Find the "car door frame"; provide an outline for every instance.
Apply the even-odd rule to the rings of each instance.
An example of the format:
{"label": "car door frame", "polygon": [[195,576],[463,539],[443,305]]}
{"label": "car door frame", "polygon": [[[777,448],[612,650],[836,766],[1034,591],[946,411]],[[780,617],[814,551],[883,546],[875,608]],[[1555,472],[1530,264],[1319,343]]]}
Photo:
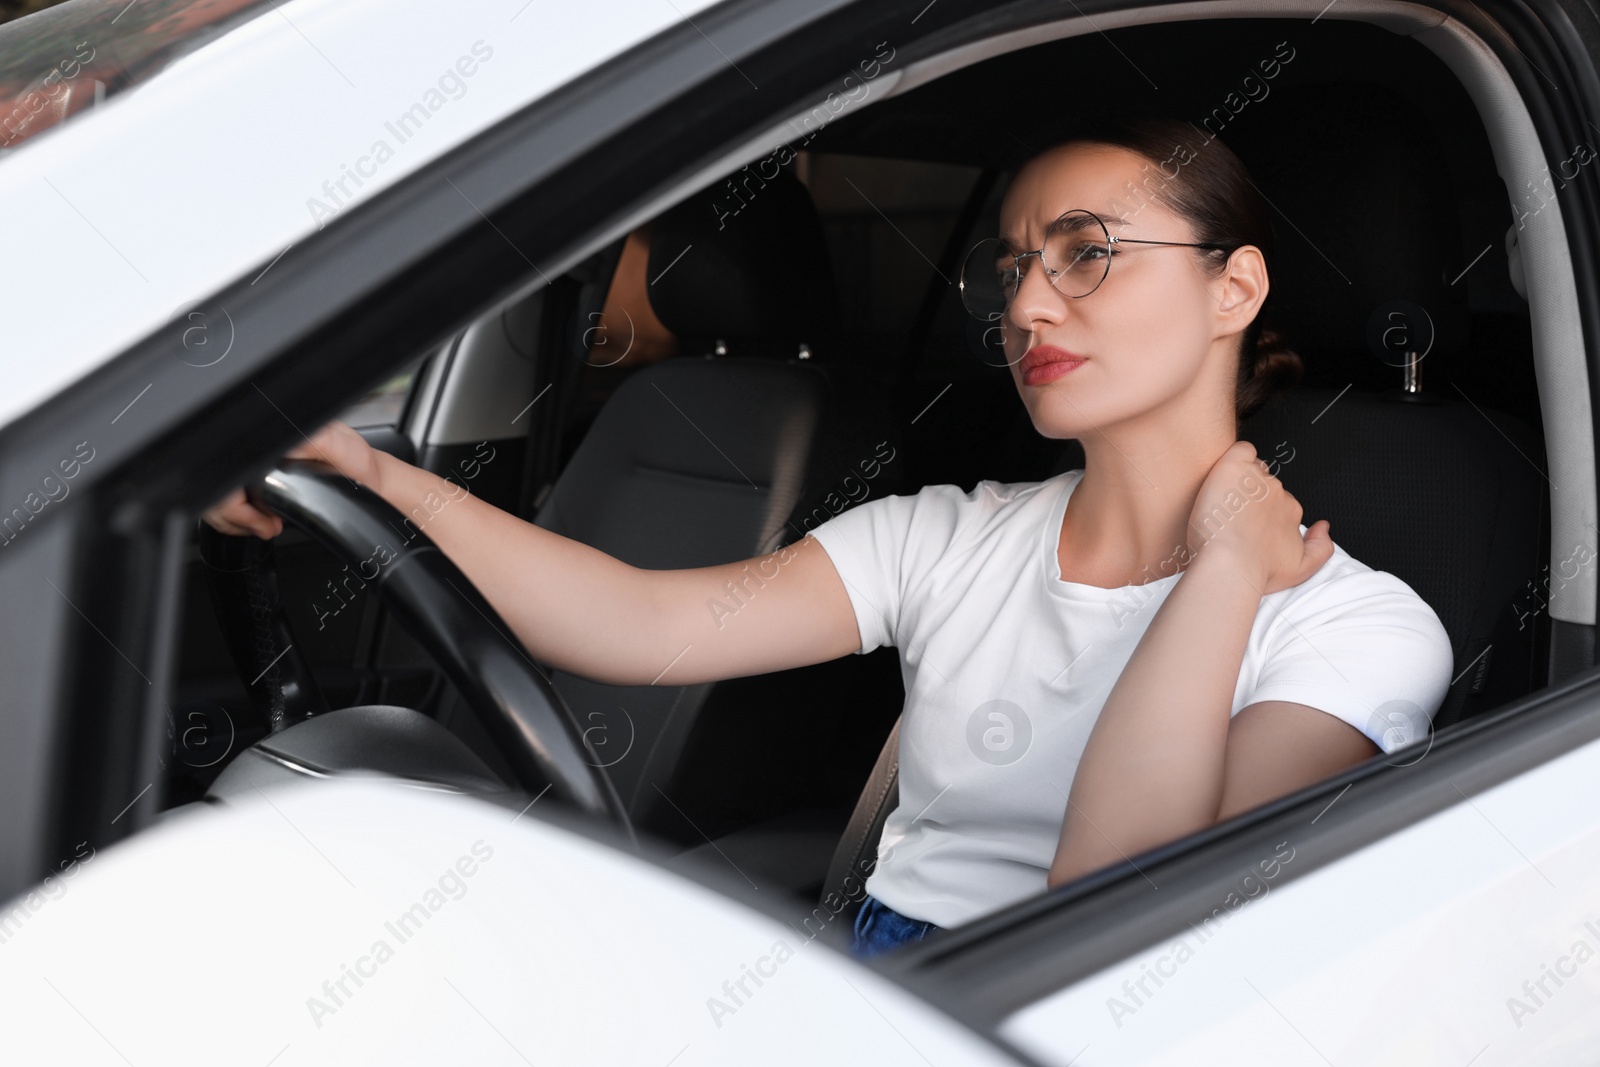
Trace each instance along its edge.
{"label": "car door frame", "polygon": [[[751,152],[798,101],[818,100],[883,39],[902,39],[902,63],[984,34],[1061,17],[1034,2],[991,8],[965,0],[930,5],[809,2],[776,5],[737,0],[672,30],[540,102],[349,212],[321,235],[285,253],[272,284],[252,293],[240,282],[216,294],[242,326],[233,378],[173,383],[165,420],[94,470],[75,509],[62,509],[0,572],[0,594],[43,605],[42,626],[12,628],[0,657],[32,715],[8,717],[17,744],[0,754],[8,808],[27,824],[0,837],[0,890],[19,890],[86,839],[102,845],[148,824],[160,807],[155,790],[165,733],[160,696],[170,679],[179,551],[198,506],[269,466],[266,458],[241,467],[229,455],[275,456],[399,361],[539,284],[534,272],[556,273]],[[1471,795],[1600,735],[1600,718],[1583,710],[1599,674],[1592,669],[1464,726],[1411,766],[1368,765],[1146,856],[1142,868],[1166,879],[1161,909],[1151,909],[1131,870],[1111,869],[953,932],[881,965],[981,1025],[1147,943],[1198,911],[1270,838],[1348,784],[1350,793],[1322,814],[1296,878],[1428,814]],[[8,470],[49,466],[47,422],[88,425],[104,420],[171,361],[171,337],[143,337],[89,382],[0,431]],[[1600,324],[1592,189],[1582,187],[1566,211],[1583,308],[1586,337]],[[1568,105],[1532,109],[1547,144],[1576,123]],[[1496,39],[1501,58],[1522,71],[1519,47],[1546,61],[1547,40]],[[1459,18],[1526,20],[1530,9],[1491,2]],[[729,57],[726,67],[702,64],[707,33]],[[747,93],[749,77],[771,92]],[[1592,85],[1577,98],[1595,104]]]}

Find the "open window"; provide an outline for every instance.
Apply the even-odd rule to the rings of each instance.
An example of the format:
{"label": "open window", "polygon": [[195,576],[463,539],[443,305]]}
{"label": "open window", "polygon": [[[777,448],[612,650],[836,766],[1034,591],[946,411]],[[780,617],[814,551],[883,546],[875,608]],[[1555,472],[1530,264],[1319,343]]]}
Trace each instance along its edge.
{"label": "open window", "polygon": [[[1046,145],[1079,75],[1100,99],[1156,110],[1157,92],[1240,151],[1280,211],[1284,292],[1301,295],[1293,338],[1311,369],[1302,404],[1264,413],[1258,449],[1293,448],[1282,475],[1313,513],[1343,514],[1336,535],[1357,559],[1401,575],[1436,608],[1458,646],[1452,712],[1424,762],[1378,761],[1348,776],[1370,783],[1323,817],[1299,874],[1453,802],[1435,779],[1473,759],[1483,780],[1526,772],[1538,746],[1483,743],[1541,728],[1523,711],[1592,665],[1593,590],[1594,452],[1585,325],[1594,326],[1592,250],[1567,244],[1593,213],[1576,142],[1562,150],[1561,185],[1541,167],[1576,124],[1529,101],[1546,90],[1473,27],[1405,3],[1264,19],[1241,7],[1141,8],[1086,18],[1019,5],[951,10],[934,37],[910,30],[889,59],[874,50],[886,29],[859,11],[840,18],[838,43],[778,40],[811,71],[798,75],[773,52],[749,68],[787,106],[720,103],[742,73],[653,95],[640,89],[655,68],[641,62],[595,96],[560,100],[596,140],[561,143],[547,114],[523,114],[337,224],[340,242],[313,240],[285,257],[309,286],[340,278],[347,316],[339,317],[298,290],[243,296],[233,305],[260,345],[250,372],[297,423],[316,425],[431,351],[400,426],[430,469],[453,469],[485,444],[498,502],[542,522],[580,522],[588,505],[599,546],[623,556],[661,542],[638,536],[671,474],[693,476],[674,564],[745,557],[794,535],[808,513],[928,483],[1043,477],[1074,462],[1027,426],[1010,383],[982,363],[948,285],[961,250],[988,231],[1015,149]],[[745,681],[599,723],[640,761],[624,771],[637,816],[681,854],[737,835],[808,911],[899,706],[893,657]],[[176,634],[204,632],[210,608],[194,584],[149,627],[181,566],[192,514],[288,438],[247,384],[233,383],[190,421],[123,462],[124,478],[98,502],[81,581],[128,593],[117,622],[75,633],[71,721],[103,725],[112,709],[145,708],[151,721],[76,734],[55,835],[69,843],[106,826],[164,758],[159,703],[105,669],[120,649],[153,648],[175,662],[176,711],[226,701],[220,643],[179,656]],[[728,332],[681,304],[683,350],[618,382],[584,410],[585,340],[630,234],[650,227],[645,286],[674,283],[690,226],[715,233],[720,215],[702,202],[698,223],[680,209],[723,188],[799,137],[805,154],[784,165],[814,207],[837,302],[837,328],[825,347],[806,320],[769,336]],[[619,431],[604,424],[633,379],[668,363],[763,360],[783,389],[704,396],[709,412],[744,394],[759,399],[748,440],[769,457],[777,415],[815,414],[809,439],[835,452],[798,470],[773,467],[744,500],[703,469],[639,472],[598,446],[656,426],[621,408]],[[1111,871],[978,922],[906,963],[953,986],[1002,960],[1033,960],[1032,983],[1064,982],[1113,951],[1065,952],[1090,940],[1088,903],[1124,923],[1148,903],[1127,871]],[[351,627],[326,641],[330,686],[428,710],[492,764],[492,746],[403,633],[360,604],[328,625]],[[1285,818],[1343,788],[1337,780],[1140,859],[1173,873],[1171,896],[1198,902]],[[1390,299],[1423,309],[1431,336],[1413,384],[1443,399],[1430,405],[1365,340],[1371,313]],[[204,764],[170,771],[114,833],[204,792]],[[814,71],[851,72],[868,91],[831,113]],[[316,603],[329,562],[307,549],[295,603]],[[687,100],[702,120],[687,129],[648,122]],[[571,679],[569,697],[600,711],[611,694]],[[997,1012],[1024,994],[996,983],[978,1011]],[[778,194],[769,179],[749,187],[752,218]],[[837,405],[803,386],[826,366]],[[255,464],[194,454],[199,439]],[[476,199],[466,203],[438,178],[447,172]],[[411,262],[386,263],[395,247],[413,248]]]}
{"label": "open window", "polygon": [[[1072,70],[1130,111],[1159,107],[1147,65],[1207,136],[1220,136],[1243,157],[1278,214],[1278,277],[1291,320],[1284,325],[1310,371],[1296,394],[1260,413],[1245,430],[1312,514],[1335,517],[1341,544],[1363,563],[1398,574],[1433,605],[1450,631],[1461,670],[1437,727],[1468,720],[1548,683],[1551,611],[1581,603],[1577,585],[1542,592],[1553,539],[1546,445],[1565,436],[1565,460],[1584,470],[1588,420],[1578,408],[1546,418],[1537,367],[1581,363],[1582,350],[1536,352],[1528,287],[1546,285],[1553,316],[1572,316],[1570,278],[1529,276],[1524,245],[1557,238],[1533,210],[1513,223],[1514,245],[1503,228],[1510,158],[1478,117],[1471,86],[1417,36],[1359,22],[1274,19],[1134,24],[1091,35],[1040,28],[927,56],[845,115],[807,127],[803,147],[781,163],[749,150],[683,199],[668,198],[545,284],[469,324],[425,366],[389,378],[349,410],[408,432],[424,467],[447,471],[465,448],[491,449],[505,460],[486,485],[494,502],[643,566],[699,566],[736,516],[679,486],[669,504],[629,511],[654,490],[608,457],[621,440],[674,432],[642,419],[604,418],[628,381],[665,362],[811,364],[860,384],[873,401],[828,414],[830,434],[859,443],[857,458],[813,433],[818,451],[785,505],[786,531],[714,550],[736,559],[797,536],[806,517],[929,483],[1040,479],[1082,463],[1077,444],[1039,438],[1006,376],[985,364],[951,282],[966,247],[994,229],[1001,194],[1017,159],[1070,129],[1053,97],[1010,92],[1014,70]],[[829,840],[838,838],[899,702],[894,670],[842,682],[825,666],[785,678],[730,680],[699,695],[629,693],[557,676],[568,703],[625,751],[612,768],[645,824],[684,848],[744,833],[753,866],[781,869],[799,899],[820,891]],[[703,252],[734,221],[784,245],[815,284],[797,303],[836,302],[838,318],[764,336],[739,319],[770,297],[755,286],[715,294],[688,251],[700,240]],[[349,670],[427,676],[425,657],[368,608],[365,643],[340,650]],[[436,679],[424,687],[431,709],[494,764],[492,745],[449,687]],[[635,340],[655,304],[674,344],[643,359],[596,359],[611,334]],[[1401,308],[1420,355],[1405,362],[1373,339],[1377,314]],[[865,493],[838,492],[878,440],[900,467]],[[794,233],[803,212],[820,224],[825,260],[797,257]],[[831,690],[847,719],[822,728],[813,720]],[[719,425],[710,414],[690,420],[702,436]],[[1439,486],[1437,499],[1403,491],[1413,484]],[[792,860],[801,839],[813,841],[805,864]],[[686,546],[663,557],[661,540]]]}

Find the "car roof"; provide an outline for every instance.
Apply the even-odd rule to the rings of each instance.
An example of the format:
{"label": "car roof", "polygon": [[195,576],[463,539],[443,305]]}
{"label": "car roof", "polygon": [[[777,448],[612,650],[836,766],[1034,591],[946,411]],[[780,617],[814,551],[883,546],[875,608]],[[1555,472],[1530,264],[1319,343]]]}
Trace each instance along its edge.
{"label": "car roof", "polygon": [[147,81],[6,154],[0,162],[0,215],[7,219],[7,254],[0,266],[0,289],[7,297],[0,427],[33,409],[223,286],[264,271],[282,252],[370,197],[556,89],[709,6],[709,0],[614,0],[572,5],[517,6],[488,0],[393,0],[380,6],[325,0],[289,0],[180,57]]}
{"label": "car roof", "polygon": [[668,1063],[811,1064],[842,1056],[887,1064],[1003,1065],[1020,1061],[815,937],[683,876],[560,826],[538,813],[368,775],[299,783],[223,805],[190,805],[155,827],[98,853],[85,848],[36,890],[0,912],[0,991],[11,1010],[2,1046],[13,1061],[36,1049],[64,1062],[117,1062],[106,1046],[137,1063],[396,1062]]}

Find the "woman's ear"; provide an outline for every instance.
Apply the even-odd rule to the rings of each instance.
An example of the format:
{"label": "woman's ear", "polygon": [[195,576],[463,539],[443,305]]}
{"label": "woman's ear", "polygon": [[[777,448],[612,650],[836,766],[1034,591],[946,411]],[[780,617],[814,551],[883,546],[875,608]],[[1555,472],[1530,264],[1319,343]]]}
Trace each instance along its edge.
{"label": "woman's ear", "polygon": [[1215,337],[1224,337],[1243,332],[1256,318],[1270,289],[1264,258],[1257,246],[1245,245],[1234,250],[1230,257],[1227,270],[1217,283],[1218,303]]}

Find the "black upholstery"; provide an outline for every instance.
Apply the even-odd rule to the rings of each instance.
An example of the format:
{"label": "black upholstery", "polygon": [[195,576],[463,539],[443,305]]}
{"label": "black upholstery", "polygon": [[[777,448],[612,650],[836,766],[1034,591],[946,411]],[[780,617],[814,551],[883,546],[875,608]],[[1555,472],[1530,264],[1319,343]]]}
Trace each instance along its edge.
{"label": "black upholstery", "polygon": [[[1471,338],[1463,294],[1449,283],[1463,268],[1455,203],[1428,121],[1401,98],[1367,85],[1282,86],[1275,96],[1270,125],[1227,137],[1275,208],[1276,257],[1271,269],[1276,321],[1309,367],[1302,385],[1253,413],[1239,429],[1264,459],[1278,459],[1277,477],[1304,506],[1306,525],[1328,518],[1333,539],[1358,561],[1398,576],[1432,606],[1449,634],[1455,657],[1454,682],[1434,720],[1435,730],[1525,693],[1540,684],[1528,618],[1542,603],[1528,590],[1541,573],[1546,481],[1542,439],[1533,428],[1478,399],[1429,391],[1429,372],[1463,358]],[[843,875],[875,855],[884,820],[897,803],[897,722],[836,854],[822,898],[844,897]],[[1399,390],[1402,372],[1373,352],[1367,336],[1374,309],[1399,298],[1424,306],[1436,332],[1422,367],[1422,394]],[[1043,442],[1018,404],[1018,416],[1002,446],[1026,454],[1040,478],[1084,466],[1079,442]],[[858,896],[842,918],[845,926],[861,903]]]}
{"label": "black upholstery", "polygon": [[[682,355],[639,369],[607,401],[536,515],[536,525],[584,542],[632,565],[649,569],[693,568],[757,557],[797,540],[832,511],[824,504],[881,444],[899,445],[889,395],[846,365],[828,363],[837,329],[837,307],[820,226],[804,186],[783,171],[730,216],[715,192],[693,196],[652,224],[649,272],[652,310],[679,335]],[[703,714],[731,684],[611,686],[555,670],[551,679],[590,734],[637,826],[670,836],[685,836],[672,784]],[[902,492],[898,464],[866,484],[871,496]],[[752,714],[745,685],[741,713]]]}
{"label": "black upholstery", "polygon": [[793,355],[800,344],[826,349],[839,333],[838,297],[822,228],[805,186],[787,170],[777,169],[766,179],[758,165],[677,205],[652,222],[648,271],[651,306],[662,323],[687,346],[706,349],[720,339],[740,355],[766,354]]}
{"label": "black upholstery", "polygon": [[[1432,606],[1452,638],[1456,680],[1434,720],[1435,729],[1529,691],[1533,687],[1532,626],[1519,625],[1514,608],[1540,573],[1546,484],[1542,438],[1532,427],[1495,409],[1494,396],[1474,396],[1429,383],[1460,378],[1472,337],[1464,284],[1451,284],[1467,265],[1449,169],[1428,117],[1402,97],[1381,87],[1352,82],[1286,86],[1275,98],[1270,124],[1245,127],[1229,140],[1276,209],[1277,254],[1273,269],[1278,321],[1308,368],[1300,387],[1253,414],[1239,432],[1265,457],[1293,450],[1277,477],[1304,506],[1306,525],[1326,517],[1335,541],[1361,563],[1399,576]],[[1422,397],[1407,397],[1394,356],[1380,357],[1371,339],[1375,312],[1399,298],[1423,308],[1434,335],[1421,367]],[[1427,327],[1409,323],[1420,342]]]}
{"label": "black upholstery", "polygon": [[1263,457],[1271,457],[1287,441],[1277,478],[1303,504],[1305,525],[1327,518],[1334,542],[1367,566],[1397,575],[1431,606],[1450,635],[1455,658],[1455,681],[1433,721],[1436,730],[1531,690],[1532,627],[1517,617],[1516,603],[1532,600],[1525,587],[1539,572],[1543,479],[1534,465],[1544,466],[1540,438],[1518,420],[1462,402],[1417,403],[1398,389],[1376,394],[1322,389],[1295,391],[1259,410],[1241,431]]}
{"label": "black upholstery", "polygon": [[1405,300],[1424,308],[1436,337],[1423,366],[1425,385],[1431,365],[1447,364],[1466,352],[1470,330],[1465,283],[1451,284],[1468,264],[1461,247],[1461,223],[1447,159],[1427,116],[1402,96],[1384,87],[1350,81],[1282,86],[1274,91],[1272,111],[1228,127],[1223,139],[1238,154],[1272,206],[1277,257],[1271,265],[1271,305],[1308,369],[1304,385],[1377,391],[1400,383],[1399,371],[1372,351],[1366,339],[1375,311],[1392,301]]}

